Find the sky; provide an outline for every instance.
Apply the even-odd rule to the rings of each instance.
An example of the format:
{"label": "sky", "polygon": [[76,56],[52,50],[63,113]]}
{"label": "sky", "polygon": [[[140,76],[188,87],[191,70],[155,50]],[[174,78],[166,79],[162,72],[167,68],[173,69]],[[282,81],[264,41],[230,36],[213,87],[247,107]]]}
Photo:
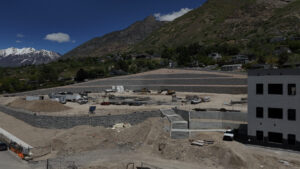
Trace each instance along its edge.
{"label": "sky", "polygon": [[143,19],[150,15],[154,15],[158,20],[171,21],[191,10],[199,7],[206,0],[0,0],[0,49],[5,49],[11,47],[21,48],[26,47],[32,47],[38,49],[44,49],[58,52],[63,54],[85,42],[95,37],[98,37],[110,32],[123,29],[135,22]]}

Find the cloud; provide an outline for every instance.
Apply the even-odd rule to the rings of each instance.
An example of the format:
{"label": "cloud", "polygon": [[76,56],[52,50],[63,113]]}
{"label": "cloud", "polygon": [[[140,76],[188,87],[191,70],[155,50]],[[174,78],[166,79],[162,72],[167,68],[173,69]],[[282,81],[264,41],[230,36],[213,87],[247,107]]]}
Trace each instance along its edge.
{"label": "cloud", "polygon": [[16,37],[21,38],[25,37],[24,36],[23,34],[19,33],[16,35]]}
{"label": "cloud", "polygon": [[22,43],[22,41],[20,40],[16,40],[16,43]]}
{"label": "cloud", "polygon": [[65,33],[62,33],[58,32],[60,33],[55,33],[47,34],[44,39],[47,40],[54,41],[59,43],[68,42],[70,41],[70,37],[69,35]]}
{"label": "cloud", "polygon": [[175,11],[171,13],[163,15],[160,13],[155,13],[154,16],[155,16],[157,20],[162,21],[172,21],[179,17],[180,17],[188,12],[192,10],[192,9],[187,8],[183,8],[178,11]]}
{"label": "cloud", "polygon": [[76,43],[76,40],[72,40],[72,43]]}

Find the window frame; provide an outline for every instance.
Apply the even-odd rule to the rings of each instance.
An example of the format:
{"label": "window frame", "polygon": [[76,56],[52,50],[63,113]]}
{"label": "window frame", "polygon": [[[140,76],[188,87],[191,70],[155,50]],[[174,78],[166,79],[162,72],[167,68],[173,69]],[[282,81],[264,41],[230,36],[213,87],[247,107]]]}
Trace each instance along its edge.
{"label": "window frame", "polygon": [[[263,95],[264,93],[264,84],[262,83],[257,83],[256,86],[256,95]],[[257,90],[259,89],[259,86],[261,86],[261,90]]]}
{"label": "window frame", "polygon": [[[297,94],[296,85],[295,83],[292,84],[291,82],[290,85],[289,83],[287,87],[288,89],[288,95],[291,96],[295,96]],[[295,92],[293,94],[292,90],[293,86],[295,88]]]}
{"label": "window frame", "polygon": [[[268,94],[271,95],[283,95],[283,84],[275,83],[269,83],[268,86]],[[277,90],[273,89],[275,88],[279,88],[278,87],[279,86],[275,87],[275,85],[279,85],[282,87],[280,87],[281,89],[281,92],[277,92],[279,91],[280,91],[280,90],[275,89]]]}
{"label": "window frame", "polygon": [[[288,120],[291,121],[296,121],[297,116],[296,113],[296,109],[288,109],[288,113],[287,117],[288,115]],[[294,115],[290,116],[291,113],[294,113]],[[293,117],[295,118],[290,118]],[[292,111],[294,112],[291,112]]]}
{"label": "window frame", "polygon": [[[283,119],[283,109],[281,108],[275,108],[269,107],[268,110],[268,118],[273,119]],[[270,113],[272,112],[270,110],[272,109],[276,109],[281,110],[281,114],[280,112],[281,116],[280,114],[281,117],[278,117],[272,116],[272,114],[274,115],[274,113]]]}
{"label": "window frame", "polygon": [[[288,145],[296,145],[296,135],[294,134],[289,134],[288,133],[287,138]],[[291,139],[292,136],[293,139]],[[291,142],[292,142],[292,143],[291,144]]]}
{"label": "window frame", "polygon": [[[256,140],[259,141],[264,141],[264,132],[260,130],[257,130],[256,133]],[[262,134],[262,138],[260,140],[259,138],[261,137],[258,137],[261,133]],[[258,134],[259,132],[260,134]]]}
{"label": "window frame", "polygon": [[[264,108],[262,107],[256,107],[256,118],[264,118]],[[262,113],[261,116],[257,116],[259,115],[259,113]],[[263,112],[258,112],[259,109]]]}
{"label": "window frame", "polygon": [[[284,140],[283,141],[284,137],[283,139],[283,133],[273,132],[268,132],[268,142],[278,144],[283,144]],[[276,137],[279,136],[280,136],[280,139]]]}

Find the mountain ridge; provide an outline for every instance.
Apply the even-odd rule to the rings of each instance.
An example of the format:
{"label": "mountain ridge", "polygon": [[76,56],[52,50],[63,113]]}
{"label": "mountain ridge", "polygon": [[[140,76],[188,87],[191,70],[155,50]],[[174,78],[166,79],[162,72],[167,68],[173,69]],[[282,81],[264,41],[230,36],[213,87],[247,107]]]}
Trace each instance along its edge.
{"label": "mountain ridge", "polygon": [[151,15],[141,21],[137,21],[128,27],[124,29],[119,31],[115,31],[104,35],[103,36],[94,38],[84,43],[79,46],[68,52],[63,56],[64,58],[73,57],[89,57],[102,56],[108,54],[117,53],[122,51],[123,52],[127,50],[129,46],[133,45],[136,43],[141,41],[151,33],[155,30],[162,26],[165,22],[158,21]]}
{"label": "mountain ridge", "polygon": [[300,8],[300,0],[294,0],[228,0],[224,1],[218,0],[209,0],[198,8],[193,10],[188,13],[165,25],[155,31],[141,42],[135,45],[131,50],[136,51],[144,51],[145,49],[160,50],[164,46],[175,47],[194,43],[198,43],[202,45],[224,43],[229,43],[239,45],[247,45],[247,41],[255,40],[256,36],[272,37],[273,36],[284,36],[292,33],[299,34],[300,20],[300,13],[297,7]]}
{"label": "mountain ridge", "polygon": [[37,50],[33,48],[16,48],[13,47],[9,48],[0,50],[0,67],[15,67],[19,66],[28,65],[45,64],[58,59],[61,55],[58,53],[52,51],[44,50],[46,49]]}

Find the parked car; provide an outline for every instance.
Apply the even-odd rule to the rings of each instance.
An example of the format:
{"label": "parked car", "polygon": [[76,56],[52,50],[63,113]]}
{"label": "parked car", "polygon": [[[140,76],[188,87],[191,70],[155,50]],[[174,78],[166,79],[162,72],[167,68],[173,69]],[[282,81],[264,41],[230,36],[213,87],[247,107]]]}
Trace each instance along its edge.
{"label": "parked car", "polygon": [[81,98],[77,100],[77,103],[81,104],[80,105],[88,103],[88,100],[83,98]]}
{"label": "parked car", "polygon": [[228,130],[224,132],[223,140],[228,141],[233,141],[234,137],[234,131],[232,130]]}
{"label": "parked car", "polygon": [[0,151],[4,151],[8,150],[8,147],[5,143],[1,142],[0,143]]}

